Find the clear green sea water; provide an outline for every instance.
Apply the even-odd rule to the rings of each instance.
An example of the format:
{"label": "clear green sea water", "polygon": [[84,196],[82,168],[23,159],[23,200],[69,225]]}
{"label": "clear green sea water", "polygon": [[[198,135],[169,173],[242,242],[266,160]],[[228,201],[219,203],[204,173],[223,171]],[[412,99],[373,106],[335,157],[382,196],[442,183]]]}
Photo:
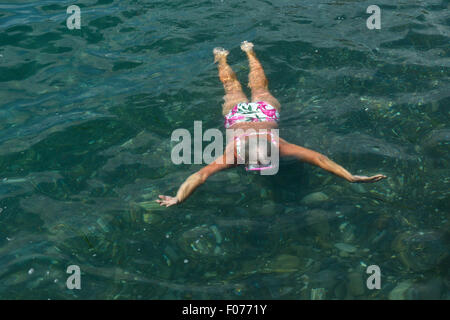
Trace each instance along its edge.
{"label": "clear green sea water", "polygon": [[[368,30],[366,9],[373,1],[255,0],[76,1],[81,9],[81,30],[68,30],[66,9],[73,1],[1,1],[0,5],[0,299],[341,299],[449,299],[449,182],[450,28],[449,1],[376,1],[381,10],[381,30]],[[283,160],[276,176],[251,175],[241,168],[217,173],[185,203],[168,209],[148,205],[159,194],[173,195],[182,181],[202,165],[174,165],[171,161],[171,131],[181,127],[193,132],[194,121],[201,120],[204,128],[224,128],[221,113],[223,90],[213,61],[212,48],[220,45],[230,50],[229,62],[246,88],[248,64],[238,45],[244,40],[252,41],[268,76],[270,89],[282,104],[280,135],[286,140],[323,153],[353,173],[367,175],[383,173],[389,178],[376,184],[355,185],[292,159]],[[381,290],[371,290],[366,287],[367,265],[381,267]],[[69,290],[66,285],[68,265],[80,266],[82,290]]]}

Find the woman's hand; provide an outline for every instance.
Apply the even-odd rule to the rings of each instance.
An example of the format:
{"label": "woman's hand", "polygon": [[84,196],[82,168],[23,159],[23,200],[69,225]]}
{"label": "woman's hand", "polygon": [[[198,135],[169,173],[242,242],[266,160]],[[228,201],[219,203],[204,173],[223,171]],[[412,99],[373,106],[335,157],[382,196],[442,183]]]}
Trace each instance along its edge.
{"label": "woman's hand", "polygon": [[159,194],[159,198],[163,200],[154,200],[160,204],[160,206],[164,206],[168,207],[179,203],[178,199],[175,197],[160,195]]}
{"label": "woman's hand", "polygon": [[353,175],[352,177],[352,181],[350,182],[357,183],[371,183],[379,181],[383,179],[388,178],[384,175],[380,174],[369,177],[365,176],[361,176]]}

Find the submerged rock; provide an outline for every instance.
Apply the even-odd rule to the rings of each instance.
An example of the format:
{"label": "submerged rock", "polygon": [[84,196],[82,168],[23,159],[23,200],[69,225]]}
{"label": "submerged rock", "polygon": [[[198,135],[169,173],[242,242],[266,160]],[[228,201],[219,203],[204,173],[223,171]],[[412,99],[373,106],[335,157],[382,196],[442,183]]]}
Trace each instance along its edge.
{"label": "submerged rock", "polygon": [[433,300],[440,299],[443,291],[444,285],[442,279],[438,278],[434,278],[427,281],[415,283],[411,280],[406,280],[400,283],[390,292],[389,297],[390,300]]}
{"label": "submerged rock", "polygon": [[406,280],[398,284],[389,294],[388,298],[391,300],[403,300],[407,299],[407,293],[413,284],[414,283],[410,280]]}
{"label": "submerged rock", "polygon": [[155,210],[161,210],[162,208],[160,204],[154,201],[143,201],[145,202],[140,202],[136,203],[136,205],[148,211]]}
{"label": "submerged rock", "polygon": [[337,243],[336,242],[335,247],[344,252],[351,253],[353,253],[357,251],[357,248],[354,246],[349,244],[343,243]]}
{"label": "submerged rock", "polygon": [[264,204],[259,211],[259,214],[268,216],[278,214],[276,213],[280,213],[278,209],[276,204],[274,202],[270,202],[265,204]]}
{"label": "submerged rock", "polygon": [[314,288],[312,289],[311,290],[311,300],[324,300],[326,295],[326,291],[325,288]]}
{"label": "submerged rock", "polygon": [[444,241],[444,235],[435,231],[407,231],[398,235],[393,241],[392,248],[398,253],[398,257],[405,267],[417,271],[425,271],[430,270],[438,266],[448,255],[448,249]]}
{"label": "submerged rock", "polygon": [[178,240],[180,246],[186,253],[190,254],[208,256],[223,256],[229,252],[224,248],[223,237],[218,227],[214,225],[210,226],[206,225],[202,225],[193,228],[183,233]]}
{"label": "submerged rock", "polygon": [[318,272],[310,273],[310,281],[311,287],[316,288],[325,288],[327,292],[333,292],[333,289],[336,285],[345,281],[345,279],[342,275],[341,271],[329,269],[325,269]]}
{"label": "submerged rock", "polygon": [[444,284],[441,278],[434,278],[424,282],[414,284],[408,291],[408,298],[416,300],[436,300],[440,299],[444,288]]}
{"label": "submerged rock", "polygon": [[346,243],[354,241],[356,228],[354,225],[350,224],[347,222],[340,224],[339,228],[341,235],[341,240]]}
{"label": "submerged rock", "polygon": [[330,232],[330,229],[328,221],[330,218],[330,216],[326,211],[317,209],[315,210],[308,211],[308,214],[305,220],[308,226],[309,227],[320,236],[323,236],[328,237]]}
{"label": "submerged rock", "polygon": [[348,289],[350,293],[354,296],[360,296],[364,294],[365,290],[365,288],[363,278],[361,273],[355,272],[353,272],[348,275],[348,281],[349,281],[348,285]]}
{"label": "submerged rock", "polygon": [[156,224],[162,220],[161,216],[157,215],[158,214],[148,213],[144,213],[143,215],[143,219],[145,223],[152,224]]}
{"label": "submerged rock", "polygon": [[351,189],[358,193],[362,194],[367,192],[365,188],[360,184],[350,184],[350,189]]}
{"label": "submerged rock", "polygon": [[340,299],[344,299],[345,295],[346,297],[347,290],[346,285],[343,283],[341,283],[337,285],[334,290],[335,298]]}
{"label": "submerged rock", "polygon": [[269,267],[275,269],[294,269],[298,268],[300,264],[300,260],[298,257],[291,255],[286,254],[282,254],[278,256],[277,256],[273,262],[269,264]]}
{"label": "submerged rock", "polygon": [[450,129],[436,129],[431,131],[428,135],[423,141],[423,147],[429,152],[437,156],[446,156],[449,154],[450,146]]}
{"label": "submerged rock", "polygon": [[325,193],[321,192],[314,192],[316,193],[312,193],[304,197],[301,201],[303,203],[307,205],[308,205],[320,202],[327,201],[329,198]]}

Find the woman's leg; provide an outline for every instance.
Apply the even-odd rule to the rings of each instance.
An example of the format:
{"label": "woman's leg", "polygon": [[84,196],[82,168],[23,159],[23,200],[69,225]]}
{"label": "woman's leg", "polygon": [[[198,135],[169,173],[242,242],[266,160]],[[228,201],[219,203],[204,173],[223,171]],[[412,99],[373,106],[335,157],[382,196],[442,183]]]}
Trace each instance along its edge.
{"label": "woman's leg", "polygon": [[223,113],[224,117],[236,104],[243,102],[248,102],[248,99],[242,90],[241,85],[237,79],[235,74],[231,68],[228,64],[226,59],[229,52],[222,48],[215,48],[213,51],[215,57],[214,62],[218,62],[219,77],[224,87],[225,91],[223,109]]}
{"label": "woman's leg", "polygon": [[253,43],[245,41],[241,42],[241,49],[246,52],[249,62],[250,69],[249,76],[249,86],[252,92],[252,102],[259,101],[264,101],[268,103],[280,111],[280,104],[278,100],[272,96],[268,89],[268,81],[266,77],[262,66],[257,58],[255,53],[253,49]]}

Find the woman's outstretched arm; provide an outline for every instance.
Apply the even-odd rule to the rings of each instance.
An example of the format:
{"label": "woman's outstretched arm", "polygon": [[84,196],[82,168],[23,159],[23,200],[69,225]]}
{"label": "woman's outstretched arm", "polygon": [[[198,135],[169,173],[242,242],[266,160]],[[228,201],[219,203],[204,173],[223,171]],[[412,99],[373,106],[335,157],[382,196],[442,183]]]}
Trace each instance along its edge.
{"label": "woman's outstretched arm", "polygon": [[280,156],[293,156],[301,161],[306,162],[319,167],[336,175],[345,179],[350,182],[368,183],[375,182],[379,181],[387,177],[381,174],[370,177],[353,175],[344,168],[331,160],[327,157],[315,151],[293,144],[285,142],[280,140]]}
{"label": "woman's outstretched arm", "polygon": [[[167,196],[163,195],[159,195],[160,200],[154,200],[162,206],[168,207],[182,202],[186,200],[195,190],[198,187],[206,181],[208,177],[219,171],[235,166],[236,164],[234,160],[234,151],[231,146],[227,146],[226,151],[223,155],[219,157],[213,162],[203,168],[195,173],[189,176],[179,188],[175,197]],[[228,161],[232,163],[227,164],[226,157],[233,157],[233,161]]]}

